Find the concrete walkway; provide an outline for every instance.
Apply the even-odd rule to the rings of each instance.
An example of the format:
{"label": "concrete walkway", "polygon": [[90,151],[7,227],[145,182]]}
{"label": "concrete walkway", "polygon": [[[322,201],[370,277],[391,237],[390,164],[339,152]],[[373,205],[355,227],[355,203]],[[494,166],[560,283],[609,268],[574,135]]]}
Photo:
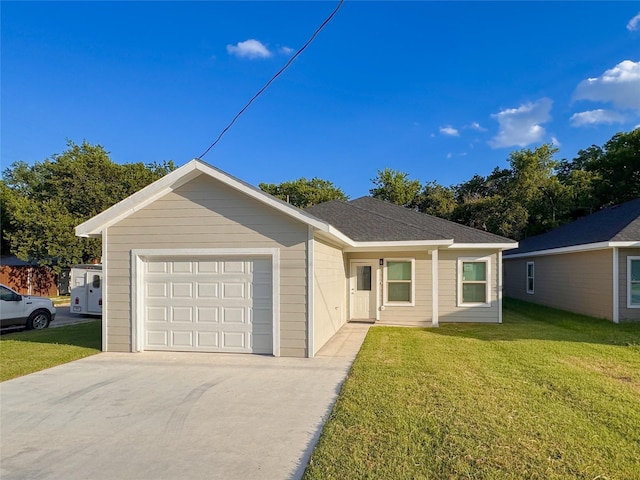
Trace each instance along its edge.
{"label": "concrete walkway", "polygon": [[0,384],[1,420],[0,476],[1,480],[28,479],[296,479],[301,477],[320,432],[370,325],[348,324],[312,360],[246,355],[147,352],[138,354],[104,353]]}

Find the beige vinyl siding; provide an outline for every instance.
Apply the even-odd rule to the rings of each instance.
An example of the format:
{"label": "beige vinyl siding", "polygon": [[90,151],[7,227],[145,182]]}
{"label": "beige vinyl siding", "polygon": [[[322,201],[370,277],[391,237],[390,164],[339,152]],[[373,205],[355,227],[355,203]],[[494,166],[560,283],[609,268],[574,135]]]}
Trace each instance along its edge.
{"label": "beige vinyl siding", "polygon": [[640,308],[627,308],[627,297],[628,293],[627,284],[628,280],[627,263],[627,259],[630,255],[635,257],[640,256],[640,248],[620,248],[618,254],[619,268],[618,266],[619,295],[618,299],[619,303],[619,320],[640,320]]}
{"label": "beige vinyl siding", "polygon": [[306,245],[308,230],[306,226],[211,178],[201,175],[136,212],[108,229],[107,265],[109,286],[107,300],[108,304],[107,333],[109,351],[131,351],[130,250],[135,249],[241,248],[280,248],[280,285],[281,303],[280,308],[281,356],[307,356],[306,315]]}
{"label": "beige vinyl siding", "polygon": [[[348,253],[348,261],[360,259],[373,259],[377,263],[382,259],[386,260],[401,259],[415,259],[415,271],[414,275],[415,287],[415,299],[414,306],[400,306],[386,305],[383,310],[379,310],[379,322],[395,324],[422,322],[432,322],[432,268],[431,255],[426,251],[403,252],[372,252]],[[380,303],[384,301],[384,283],[383,266],[378,266],[378,292]],[[347,270],[347,276],[351,275]]]}
{"label": "beige vinyl siding", "polygon": [[316,238],[314,242],[314,351],[314,355],[347,321],[346,301],[347,289],[347,271],[345,266],[344,255],[339,247],[333,246]]}
{"label": "beige vinyl siding", "polygon": [[[497,283],[498,277],[497,252],[484,250],[439,250],[438,268],[439,276],[439,295],[438,310],[440,323],[455,322],[474,322],[499,323],[499,312]],[[458,306],[458,261],[460,257],[471,258],[489,257],[489,279],[490,283],[489,289],[490,306]]]}
{"label": "beige vinyl siding", "polygon": [[[523,300],[600,318],[613,319],[613,249],[604,249],[591,251],[508,259],[504,259],[504,273],[505,295]],[[535,263],[535,283],[534,294],[526,294],[526,264],[529,260]]]}

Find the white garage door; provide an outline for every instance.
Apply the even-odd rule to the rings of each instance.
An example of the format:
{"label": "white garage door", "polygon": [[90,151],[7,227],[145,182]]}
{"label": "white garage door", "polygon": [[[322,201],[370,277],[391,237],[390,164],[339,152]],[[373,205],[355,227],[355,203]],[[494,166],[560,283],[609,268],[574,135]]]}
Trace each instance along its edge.
{"label": "white garage door", "polygon": [[226,258],[193,259],[163,258],[150,259],[145,262],[144,290],[144,350],[153,350],[259,353],[272,354],[272,271],[270,258]]}

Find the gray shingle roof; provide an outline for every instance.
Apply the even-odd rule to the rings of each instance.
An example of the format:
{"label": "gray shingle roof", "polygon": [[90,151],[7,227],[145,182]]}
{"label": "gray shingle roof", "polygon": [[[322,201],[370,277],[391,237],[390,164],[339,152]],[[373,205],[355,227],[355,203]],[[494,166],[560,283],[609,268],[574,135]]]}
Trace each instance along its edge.
{"label": "gray shingle roof", "polygon": [[543,234],[527,238],[519,242],[519,248],[505,252],[505,256],[544,250],[603,242],[611,242],[640,241],[640,198],[628,202],[604,209]]}
{"label": "gray shingle roof", "polygon": [[436,217],[405,208],[388,202],[369,197],[363,197],[347,202],[336,200],[319,204],[306,209],[306,211],[332,225],[355,241],[365,242],[378,241],[446,240],[453,239],[455,243],[512,243],[512,240]]}

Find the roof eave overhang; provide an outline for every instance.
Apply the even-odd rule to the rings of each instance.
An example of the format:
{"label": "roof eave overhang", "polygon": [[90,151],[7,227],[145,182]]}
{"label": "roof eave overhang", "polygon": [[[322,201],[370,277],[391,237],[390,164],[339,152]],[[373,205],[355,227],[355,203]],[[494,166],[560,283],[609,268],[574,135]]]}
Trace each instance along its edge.
{"label": "roof eave overhang", "polygon": [[504,259],[514,259],[518,258],[551,255],[555,255],[600,250],[612,248],[640,248],[640,241],[629,241],[625,242],[615,241],[613,242],[600,242],[564,247],[526,252],[506,255]]}
{"label": "roof eave overhang", "polygon": [[329,232],[333,229],[336,236],[343,235],[325,222],[300,209],[294,207],[248,185],[233,177],[198,160],[194,159],[172,172],[114,205],[113,206],[76,227],[76,235],[82,237],[100,237],[105,229],[115,224],[152,203],[161,197],[178,188],[199,175],[205,174],[248,196],[320,231]]}
{"label": "roof eave overhang", "polygon": [[348,246],[344,248],[344,252],[367,252],[390,251],[411,251],[429,249],[435,250],[441,247],[449,247],[453,242],[453,240],[422,240],[418,241],[386,241],[364,242],[353,242]]}
{"label": "roof eave overhang", "polygon": [[513,249],[518,247],[518,242],[509,242],[507,243],[454,243],[447,248],[452,249],[479,249],[502,250],[506,250]]}

